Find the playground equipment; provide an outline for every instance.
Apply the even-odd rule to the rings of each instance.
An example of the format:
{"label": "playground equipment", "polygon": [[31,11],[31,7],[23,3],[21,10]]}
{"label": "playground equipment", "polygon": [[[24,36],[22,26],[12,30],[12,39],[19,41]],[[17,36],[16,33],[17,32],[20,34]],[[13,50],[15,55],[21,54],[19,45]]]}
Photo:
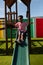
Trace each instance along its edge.
{"label": "playground equipment", "polygon": [[28,47],[28,35],[25,35],[24,41],[19,44],[17,42],[14,48],[13,56],[11,65],[29,65],[30,64],[29,60],[30,61],[29,57],[29,53],[28,50],[29,52]]}
{"label": "playground equipment", "polygon": [[[8,47],[8,43],[7,34],[7,5],[11,13],[11,8],[14,3],[16,3],[16,22],[17,20],[18,13],[17,15],[18,11],[17,13],[17,0],[11,0],[13,1],[9,0],[4,0],[5,2],[5,21],[6,29],[5,27],[6,31],[6,54],[8,50],[7,51]],[[24,0],[20,0],[27,6],[27,12],[29,12],[28,17],[28,22],[30,23],[30,4],[31,0],[26,0],[28,1]],[[30,33],[30,24],[29,24],[27,28],[28,32],[28,42],[30,43],[29,46],[30,48],[31,44]],[[11,49],[13,47],[12,44],[12,26],[11,29]],[[11,16],[11,18],[12,18],[12,17]],[[12,22],[12,19],[11,20]]]}
{"label": "playground equipment", "polygon": [[[9,25],[10,22],[13,22],[11,21],[16,19],[15,18],[16,18],[17,21],[17,1],[16,4],[16,13],[11,11],[11,8],[12,6],[15,2],[15,0],[10,1],[12,0],[4,0],[5,2],[5,24],[6,36],[6,54],[8,51],[8,40],[7,31],[8,25],[10,27],[11,31],[11,50],[13,48],[12,39],[12,26]],[[8,7],[10,11],[11,12],[7,12],[7,5]],[[12,15],[13,15],[14,19],[12,19]],[[16,15],[16,16],[15,16],[15,15]]]}
{"label": "playground equipment", "polygon": [[[31,45],[30,32],[30,4],[31,0],[26,0],[28,1],[24,0],[20,0],[27,6],[27,15],[29,24],[27,28],[28,38],[27,36],[26,41],[26,43],[24,39],[24,42],[21,43],[21,45],[16,44],[14,52],[13,60],[12,61],[12,65],[29,65],[29,57],[28,59],[29,54],[29,50]],[[14,3],[16,3],[16,23],[17,21],[17,2],[18,4],[17,0],[4,0],[5,2],[5,17],[6,29],[6,51],[7,53],[8,45],[7,32],[7,5],[10,10],[10,14],[11,12],[11,8]],[[8,15],[8,19],[9,17],[8,22],[10,18],[11,23],[10,24],[11,26],[12,20],[12,16],[9,18],[10,15]],[[11,35],[11,44],[12,42],[12,33]],[[11,34],[12,32],[12,26],[11,28]],[[9,26],[9,21],[8,24]],[[8,14],[9,14],[9,13],[8,12]],[[12,45],[11,46],[12,48]],[[17,54],[18,54],[18,55],[17,56]],[[15,57],[15,55],[16,55],[16,56]],[[16,57],[17,57],[17,58],[16,59]]]}
{"label": "playground equipment", "polygon": [[0,39],[1,39],[5,38],[4,33],[5,35],[5,30],[3,30],[1,29],[5,27],[5,26],[4,24],[3,26],[4,22],[1,18],[0,20]]}

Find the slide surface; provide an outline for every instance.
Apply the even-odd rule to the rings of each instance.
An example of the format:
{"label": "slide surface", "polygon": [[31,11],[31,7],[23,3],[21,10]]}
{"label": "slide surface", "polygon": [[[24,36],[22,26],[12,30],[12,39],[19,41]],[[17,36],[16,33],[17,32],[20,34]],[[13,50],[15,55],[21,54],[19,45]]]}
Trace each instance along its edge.
{"label": "slide surface", "polygon": [[13,56],[11,65],[29,65],[29,59],[28,46],[28,40],[26,38],[26,42],[24,41],[23,43],[22,41],[20,45],[16,43],[13,53]]}

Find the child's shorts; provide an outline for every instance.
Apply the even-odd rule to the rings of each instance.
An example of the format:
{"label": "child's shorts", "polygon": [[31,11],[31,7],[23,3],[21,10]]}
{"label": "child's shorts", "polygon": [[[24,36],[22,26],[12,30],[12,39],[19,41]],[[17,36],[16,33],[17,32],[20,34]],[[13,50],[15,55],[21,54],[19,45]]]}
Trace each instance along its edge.
{"label": "child's shorts", "polygon": [[24,31],[19,30],[18,33],[20,35],[24,35]]}
{"label": "child's shorts", "polygon": [[23,31],[18,30],[17,33],[17,39],[19,34],[21,35],[22,33],[23,35],[24,40],[26,37],[26,33]]}

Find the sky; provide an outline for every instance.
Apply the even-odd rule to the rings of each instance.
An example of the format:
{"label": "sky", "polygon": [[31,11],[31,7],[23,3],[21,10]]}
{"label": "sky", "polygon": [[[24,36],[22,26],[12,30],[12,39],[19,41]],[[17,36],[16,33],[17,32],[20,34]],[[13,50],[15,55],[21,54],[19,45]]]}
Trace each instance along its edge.
{"label": "sky", "polygon": [[[31,0],[30,9],[30,13],[31,17],[43,16],[43,0]],[[25,18],[26,18],[26,14],[27,8],[20,0],[18,0],[18,15],[23,15],[24,17]],[[5,8],[4,7],[5,5],[3,0],[0,0],[0,18],[6,17],[5,16]],[[15,3],[12,7],[12,12],[15,11]],[[9,12],[9,9],[8,10]]]}

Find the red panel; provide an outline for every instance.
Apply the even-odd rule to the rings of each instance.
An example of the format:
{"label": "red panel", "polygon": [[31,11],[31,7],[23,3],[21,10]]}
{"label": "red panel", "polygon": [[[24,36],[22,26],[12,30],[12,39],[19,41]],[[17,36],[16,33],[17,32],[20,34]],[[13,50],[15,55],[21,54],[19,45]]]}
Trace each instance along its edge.
{"label": "red panel", "polygon": [[36,36],[42,38],[43,36],[43,18],[37,18],[36,21]]}

